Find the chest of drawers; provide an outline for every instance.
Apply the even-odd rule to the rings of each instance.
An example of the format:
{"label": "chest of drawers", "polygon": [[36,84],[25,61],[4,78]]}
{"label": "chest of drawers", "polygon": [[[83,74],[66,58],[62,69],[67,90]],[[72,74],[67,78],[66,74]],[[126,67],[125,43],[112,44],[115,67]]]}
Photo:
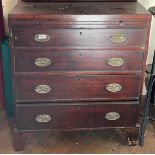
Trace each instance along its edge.
{"label": "chest of drawers", "polygon": [[147,54],[151,15],[137,2],[123,3],[107,2],[45,3],[33,3],[19,2],[15,8],[9,16],[10,42],[11,52],[12,76],[14,97],[15,117],[15,128],[13,134],[13,138],[15,149],[19,150],[23,149],[26,135],[34,131],[47,130],[83,130],[111,128],[118,129],[122,129],[127,134],[128,140],[130,145],[134,145],[138,142],[139,124],[139,106],[143,83],[145,66]]}

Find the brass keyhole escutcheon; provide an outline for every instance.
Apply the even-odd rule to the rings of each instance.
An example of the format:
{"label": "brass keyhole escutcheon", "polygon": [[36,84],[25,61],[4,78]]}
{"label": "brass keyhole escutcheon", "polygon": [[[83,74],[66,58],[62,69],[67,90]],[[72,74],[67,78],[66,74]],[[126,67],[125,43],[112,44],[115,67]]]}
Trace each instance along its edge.
{"label": "brass keyhole escutcheon", "polygon": [[34,40],[37,42],[46,42],[50,40],[50,35],[46,34],[38,34],[34,35]]}

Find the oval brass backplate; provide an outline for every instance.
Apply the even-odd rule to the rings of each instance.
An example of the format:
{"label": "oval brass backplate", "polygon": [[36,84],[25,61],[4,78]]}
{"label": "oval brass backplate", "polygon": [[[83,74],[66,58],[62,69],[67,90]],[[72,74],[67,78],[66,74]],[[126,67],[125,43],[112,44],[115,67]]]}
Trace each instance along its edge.
{"label": "oval brass backplate", "polygon": [[106,88],[109,92],[118,92],[122,90],[122,86],[120,84],[116,83],[111,83],[107,85]]}
{"label": "oval brass backplate", "polygon": [[118,120],[120,118],[120,114],[116,112],[110,112],[105,114],[105,118],[108,120]]}
{"label": "oval brass backplate", "polygon": [[50,121],[51,120],[51,116],[47,114],[41,114],[36,116],[36,121],[40,123],[46,123]]}
{"label": "oval brass backplate", "polygon": [[50,65],[51,64],[51,60],[48,58],[38,58],[36,59],[35,60],[35,65],[41,67],[46,67]]}
{"label": "oval brass backplate", "polygon": [[50,40],[50,35],[46,34],[37,34],[34,36],[34,40],[38,42],[46,42]]}
{"label": "oval brass backplate", "polygon": [[45,94],[50,92],[51,91],[51,87],[48,85],[38,85],[35,87],[35,91],[40,94]]}
{"label": "oval brass backplate", "polygon": [[115,34],[112,36],[110,38],[112,42],[119,43],[123,42],[128,38],[124,35],[126,34],[120,33],[116,34]]}
{"label": "oval brass backplate", "polygon": [[124,64],[124,60],[122,58],[116,57],[115,58],[111,58],[108,60],[108,64],[111,66],[118,67],[118,66],[122,66]]}

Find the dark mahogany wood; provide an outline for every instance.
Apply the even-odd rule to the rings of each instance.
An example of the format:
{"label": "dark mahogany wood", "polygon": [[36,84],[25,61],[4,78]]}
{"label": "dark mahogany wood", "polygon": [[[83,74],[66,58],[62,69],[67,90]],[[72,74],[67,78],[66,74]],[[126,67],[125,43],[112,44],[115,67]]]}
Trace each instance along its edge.
{"label": "dark mahogany wood", "polygon": [[[20,130],[29,130],[50,129],[69,129],[80,128],[78,129],[87,128],[91,128],[112,127],[136,127],[136,123],[138,123],[138,111],[139,107],[137,103],[133,104],[135,102],[121,103],[110,103],[106,104],[96,103],[95,102],[92,104],[88,103],[82,105],[80,104],[82,103],[69,105],[65,104],[45,104],[33,105],[35,104],[29,105],[24,105],[26,104],[16,106],[17,122],[17,128]],[[36,121],[36,117],[41,114],[45,114],[50,115],[51,119],[49,122],[45,123],[40,123]],[[119,113],[120,117],[118,120],[106,120],[105,115],[110,112],[115,112]]]}
{"label": "dark mahogany wood", "polygon": [[[15,50],[15,72],[48,72],[69,71],[93,71],[114,72],[118,73],[121,69],[121,72],[134,72],[141,71],[142,65],[143,56],[143,52],[138,51],[116,51],[110,50],[112,51],[96,50],[74,50],[66,49],[68,50],[46,49],[47,50],[41,49],[37,49],[38,48],[31,50],[32,49]],[[48,58],[51,62],[52,63],[47,66],[37,66],[35,63],[37,58]],[[121,58],[125,61],[124,62],[121,66],[111,66],[108,62],[110,58]]]}
{"label": "dark mahogany wood", "polygon": [[22,151],[24,149],[26,141],[27,136],[28,138],[27,134],[25,134],[18,132],[15,128],[13,132],[12,130],[12,137],[14,149],[17,151]]}
{"label": "dark mahogany wood", "polygon": [[9,16],[9,21],[12,22],[18,19],[23,21],[23,19],[26,20],[30,19],[35,21],[37,19],[47,21],[44,23],[51,21],[58,22],[86,22],[91,21],[95,22],[104,21],[104,22],[108,21],[112,22],[125,21],[136,21],[134,22],[141,21],[146,22],[150,21],[151,17],[149,13],[140,3],[136,2],[137,3],[133,2],[128,3],[124,2],[86,2],[80,3],[82,2],[62,3],[30,3],[22,2],[24,3],[19,3]]}
{"label": "dark mahogany wood", "polygon": [[[16,77],[16,99],[18,102],[27,101],[35,101],[39,102],[46,101],[67,101],[71,100],[78,101],[85,101],[106,100],[133,100],[138,99],[139,95],[140,85],[140,76],[138,75],[99,75],[93,76],[95,75],[69,76],[56,76],[44,75],[44,74],[41,76],[37,75],[33,76],[27,76],[29,75],[24,76],[20,75]],[[35,91],[35,87],[39,85],[47,85],[51,87],[51,91],[49,93],[43,94],[39,94]],[[117,83],[121,85],[122,89],[118,92],[110,92],[106,89],[107,85],[112,83]]]}
{"label": "dark mahogany wood", "polygon": [[[76,48],[74,47],[87,48],[121,48],[129,46],[131,48],[141,47],[145,47],[145,37],[140,37],[146,35],[146,30],[144,29],[48,29],[41,29],[37,28],[39,29],[13,29],[14,45],[16,47],[63,47],[61,48],[69,47]],[[38,34],[46,34],[50,36],[50,40],[42,43],[35,41],[34,36]],[[117,34],[123,34],[125,35],[127,39],[125,41],[121,42],[112,42],[111,37]],[[88,40],[89,37],[89,42]]]}
{"label": "dark mahogany wood", "polygon": [[38,29],[38,27],[41,29],[53,29],[57,28],[66,29],[100,29],[137,29],[144,29],[146,28],[148,24],[147,23],[147,19],[145,20],[145,18],[142,18],[144,21],[139,20],[135,21],[128,21],[128,20],[124,18],[125,19],[117,19],[120,17],[118,16],[116,21],[98,21],[94,26],[94,21],[87,21],[83,22],[77,21],[63,21],[59,22],[53,21],[48,21],[45,19],[40,19],[38,20],[37,18],[33,19],[24,19],[21,23],[21,19],[15,20],[11,20],[10,18],[10,26],[11,26],[13,30],[13,28],[20,29],[18,28],[23,28],[27,27],[28,29],[32,29],[32,26],[34,29]]}

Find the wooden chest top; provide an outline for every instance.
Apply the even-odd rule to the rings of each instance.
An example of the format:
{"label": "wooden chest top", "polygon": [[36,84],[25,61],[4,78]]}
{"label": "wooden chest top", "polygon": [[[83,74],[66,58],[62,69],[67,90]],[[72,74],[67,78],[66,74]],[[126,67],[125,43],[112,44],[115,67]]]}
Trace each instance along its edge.
{"label": "wooden chest top", "polygon": [[136,2],[127,2],[129,3],[123,2],[83,2],[57,3],[59,2],[53,3],[35,3],[19,2],[17,6],[14,9],[9,16],[10,21],[11,20],[22,19],[26,20],[37,19],[48,19],[56,21],[62,20],[65,21],[89,21],[93,22],[100,21],[116,21],[120,20],[133,21],[149,21],[147,20],[151,18],[151,15],[140,3]]}

